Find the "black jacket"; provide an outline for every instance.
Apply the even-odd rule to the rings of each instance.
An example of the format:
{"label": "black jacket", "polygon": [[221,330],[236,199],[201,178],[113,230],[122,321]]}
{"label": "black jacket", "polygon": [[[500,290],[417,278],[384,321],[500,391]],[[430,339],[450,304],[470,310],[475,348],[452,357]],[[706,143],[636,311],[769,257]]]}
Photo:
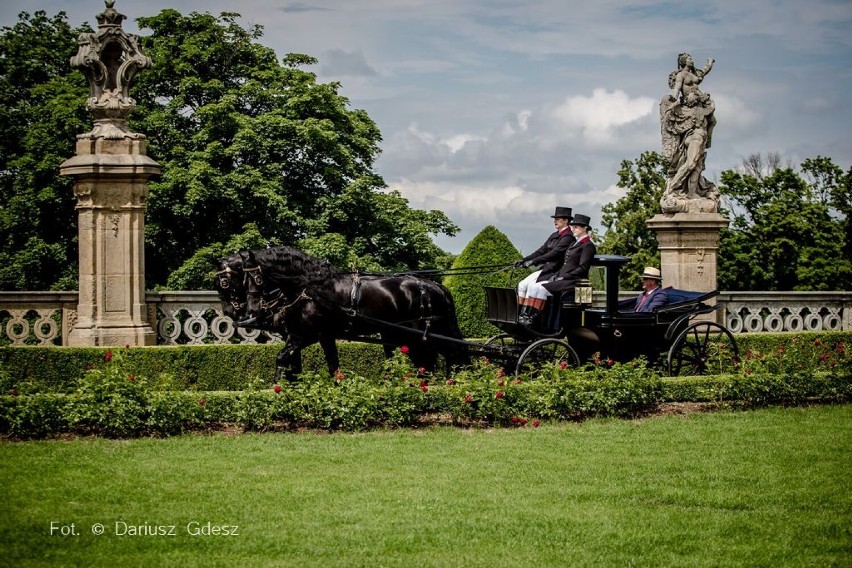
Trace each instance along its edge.
{"label": "black jacket", "polygon": [[[590,239],[578,244],[576,243],[566,250],[564,262],[556,275],[543,285],[547,290],[553,293],[575,288],[579,280],[588,278],[589,269],[596,253],[596,246]],[[539,282],[544,282],[544,279],[539,278]]]}
{"label": "black jacket", "polygon": [[542,265],[541,274],[537,281],[542,281],[547,279],[558,271],[562,265],[565,257],[565,252],[576,240],[569,228],[561,234],[557,231],[550,235],[543,245],[533,252],[523,258],[524,261],[528,261],[536,265]]}

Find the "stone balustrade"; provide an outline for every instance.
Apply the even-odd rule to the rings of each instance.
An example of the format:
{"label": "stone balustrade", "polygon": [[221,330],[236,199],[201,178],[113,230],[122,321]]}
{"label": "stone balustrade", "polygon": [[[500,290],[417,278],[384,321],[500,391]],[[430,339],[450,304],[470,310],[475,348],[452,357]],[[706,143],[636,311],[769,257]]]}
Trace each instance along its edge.
{"label": "stone balustrade", "polygon": [[[852,330],[852,292],[723,292],[716,298],[721,307],[717,313],[719,322],[727,326],[733,333],[838,330]],[[148,321],[156,331],[158,345],[234,343],[265,343],[282,341],[281,336],[263,331],[236,328],[231,319],[223,315],[217,294],[211,291],[148,291],[146,295]],[[0,345],[63,345],[76,320],[77,292],[0,292]],[[595,292],[595,305],[601,305],[604,297],[602,292]],[[621,292],[622,297],[632,297],[636,292]]]}

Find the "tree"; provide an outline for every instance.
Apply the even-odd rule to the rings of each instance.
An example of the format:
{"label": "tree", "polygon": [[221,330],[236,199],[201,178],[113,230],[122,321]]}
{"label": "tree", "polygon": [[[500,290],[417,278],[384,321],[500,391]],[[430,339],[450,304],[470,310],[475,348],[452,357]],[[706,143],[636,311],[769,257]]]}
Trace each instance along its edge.
{"label": "tree", "polygon": [[3,26],[0,36],[0,119],[5,133],[0,139],[0,277],[0,290],[16,290],[75,289],[77,278],[77,226],[72,181],[58,176],[59,165],[74,153],[75,135],[91,129],[91,119],[84,110],[88,87],[83,76],[69,67],[69,59],[77,50],[76,38],[82,31],[92,31],[87,26],[71,29],[63,12],[49,19],[43,10],[31,14],[20,12],[18,23],[12,27]]}
{"label": "tree", "polygon": [[[157,16],[138,18],[140,29],[153,31],[141,40],[144,51],[153,59],[153,68],[138,74],[130,92],[138,106],[129,118],[130,129],[147,136],[149,155],[162,166],[162,176],[151,181],[146,218],[146,285],[209,289],[209,275],[199,270],[207,258],[233,253],[232,246],[265,242],[294,245],[338,263],[390,270],[438,267],[448,256],[431,241],[435,234],[454,235],[459,229],[442,212],[413,210],[398,192],[389,191],[373,169],[382,135],[364,110],[350,109],[338,83],[318,84],[315,75],[301,68],[317,63],[311,56],[290,53],[279,62],[273,50],[259,44],[262,26],[240,27],[235,13],[182,15],[174,10],[162,10]],[[0,94],[6,135],[0,142],[0,262],[0,287],[7,289],[69,288],[76,282],[76,216],[70,179],[58,177],[58,165],[73,155],[75,135],[91,129],[91,117],[84,107],[88,89],[83,75],[68,65],[80,32],[91,28],[70,29],[64,12],[49,20],[42,11],[32,16],[23,12],[16,27],[4,28],[0,44]]]}
{"label": "tree", "polygon": [[[238,14],[224,13],[217,17],[195,13],[184,16],[174,10],[164,10],[156,16],[138,19],[140,28],[153,30],[142,45],[154,62],[153,69],[141,74],[133,92],[140,106],[131,127],[150,138],[149,154],[163,166],[163,176],[151,183],[146,237],[149,247],[148,284],[163,284],[171,273],[187,275],[195,272],[180,269],[183,264],[198,265],[192,253],[208,256],[216,249],[224,253],[228,244],[249,228],[271,243],[292,245],[341,265],[394,270],[435,267],[444,253],[430,241],[433,234],[454,234],[459,229],[440,211],[412,211],[405,200],[396,192],[384,193],[385,182],[371,169],[379,152],[380,131],[363,110],[348,110],[348,100],[339,93],[339,83],[317,84],[315,74],[299,69],[317,62],[307,55],[290,54],[279,64],[273,51],[256,43],[263,33],[259,24],[244,29],[235,22]],[[209,288],[209,281],[174,277],[168,284]]]}
{"label": "tree", "polygon": [[606,230],[597,248],[600,254],[617,254],[632,258],[621,271],[620,283],[621,289],[635,289],[641,287],[641,274],[645,266],[660,266],[659,245],[655,233],[647,227],[646,222],[655,215],[661,212],[660,200],[666,185],[666,166],[665,159],[655,152],[645,152],[635,161],[626,160],[622,162],[617,187],[625,189],[627,193],[615,202],[602,206],[602,227]]}
{"label": "tree", "polygon": [[[719,285],[721,289],[782,291],[799,290],[843,290],[852,287],[852,260],[850,256],[849,219],[849,181],[852,171],[845,173],[829,159],[820,157],[803,162],[801,175],[789,167],[780,167],[780,160],[763,160],[758,157],[748,157],[742,171],[727,170],[721,174],[720,192],[728,204],[732,225],[720,234]],[[753,167],[768,162],[769,168]]]}
{"label": "tree", "polygon": [[[445,277],[445,284],[454,296],[459,324],[463,337],[487,337],[495,334],[500,331],[486,320],[487,311],[484,286],[514,286],[518,279],[510,280],[510,273],[493,271],[473,274],[461,273]],[[504,233],[489,225],[473,238],[456,259],[453,268],[461,268],[500,265],[506,265],[521,258],[521,254]]]}

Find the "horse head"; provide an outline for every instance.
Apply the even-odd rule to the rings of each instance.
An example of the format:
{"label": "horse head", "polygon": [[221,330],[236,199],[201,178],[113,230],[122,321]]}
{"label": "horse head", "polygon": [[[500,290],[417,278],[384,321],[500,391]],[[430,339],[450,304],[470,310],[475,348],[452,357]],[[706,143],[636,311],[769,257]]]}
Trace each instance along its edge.
{"label": "horse head", "polygon": [[236,322],[246,318],[246,302],[245,276],[243,272],[243,260],[239,253],[227,257],[215,260],[214,265],[216,269],[214,287],[220,297],[223,313]]}
{"label": "horse head", "polygon": [[264,268],[255,253],[260,251],[240,251],[244,277],[246,303],[247,321],[253,325],[267,323],[280,327],[284,324],[276,316],[280,314],[287,302],[287,294],[282,288],[271,283],[264,272]]}

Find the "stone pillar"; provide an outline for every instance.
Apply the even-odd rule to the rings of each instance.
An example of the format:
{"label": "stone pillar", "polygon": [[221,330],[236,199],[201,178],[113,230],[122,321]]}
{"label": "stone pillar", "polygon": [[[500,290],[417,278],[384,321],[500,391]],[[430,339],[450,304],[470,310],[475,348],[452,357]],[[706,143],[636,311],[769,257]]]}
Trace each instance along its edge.
{"label": "stone pillar", "polygon": [[646,222],[648,227],[656,232],[661,254],[661,271],[666,285],[679,289],[708,292],[717,289],[717,269],[719,234],[720,230],[728,226],[728,221],[718,213],[675,213],[673,214],[658,214]]}
{"label": "stone pillar", "polygon": [[79,262],[79,297],[76,321],[67,339],[67,345],[155,345],[157,336],[149,323],[145,300],[144,219],[149,178],[160,173],[160,167],[145,154],[145,140],[125,138],[121,140],[97,139],[80,139],[77,143],[77,155],[62,164],[60,174],[74,177],[74,193],[77,198]]}
{"label": "stone pillar", "polygon": [[97,32],[81,34],[78,40],[79,51],[71,60],[72,67],[79,68],[87,77],[91,89],[87,104],[94,116],[94,127],[91,132],[77,136],[76,155],[60,165],[60,174],[74,178],[74,192],[77,199],[79,260],[79,297],[75,322],[65,341],[66,345],[89,346],[154,345],[157,336],[149,321],[145,300],[144,221],[149,178],[160,173],[159,165],[146,155],[145,136],[128,131],[126,117],[136,104],[128,94],[129,84],[138,70],[150,67],[151,61],[139,48],[138,37],[125,33],[121,26],[124,16],[113,9],[114,0],[105,0],[106,8],[97,18],[99,24]]}

